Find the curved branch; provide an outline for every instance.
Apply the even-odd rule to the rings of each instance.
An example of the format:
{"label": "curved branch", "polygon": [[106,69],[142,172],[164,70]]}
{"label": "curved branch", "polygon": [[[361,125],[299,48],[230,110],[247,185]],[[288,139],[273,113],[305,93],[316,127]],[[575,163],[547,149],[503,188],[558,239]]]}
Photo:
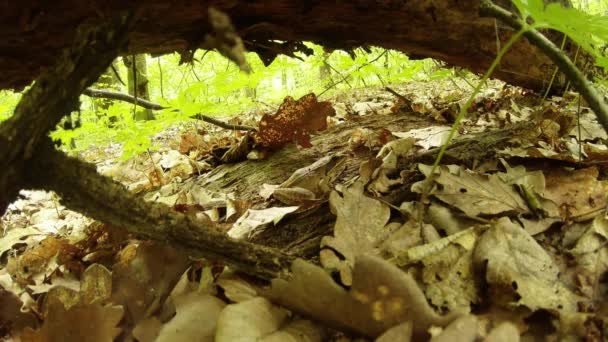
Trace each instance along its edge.
{"label": "curved branch", "polygon": [[[135,104],[147,109],[155,110],[159,110],[171,108],[172,107],[165,107],[159,104],[152,102],[126,94],[122,93],[90,88],[86,88],[83,92],[84,95],[97,98],[105,98],[128,102]],[[220,127],[225,129],[245,131],[256,131],[256,127],[247,126],[243,125],[229,124],[200,113],[192,117]]]}
{"label": "curved branch", "polygon": [[199,113],[195,115],[192,117],[214,125],[218,126],[222,128],[231,130],[250,131],[254,131],[258,130],[254,127],[244,125],[232,124],[226,123],[224,122],[203,114]]}
{"label": "curved branch", "polygon": [[[523,34],[528,40],[542,51],[553,61],[572,83],[587,102],[589,106],[595,113],[604,130],[608,133],[608,106],[604,100],[591,83],[563,52],[554,44],[538,31],[533,29],[529,29]],[[524,25],[522,21],[514,14],[496,5],[489,0],[481,0],[480,5],[480,15],[485,16],[490,16],[500,20],[519,31]]]}
{"label": "curved branch", "polygon": [[289,267],[295,257],[273,248],[254,244],[249,242],[233,240],[217,228],[213,223],[180,213],[163,204],[148,202],[128,191],[125,187],[109,178],[98,173],[94,165],[66,155],[62,152],[55,150],[48,138],[36,148],[35,156],[29,163],[23,174],[26,181],[26,187],[56,191],[61,197],[61,201],[66,207],[84,214],[99,221],[123,228],[141,238],[167,242],[187,251],[190,256],[208,258],[224,263],[246,273],[265,280],[289,276]]}
{"label": "curved branch", "polygon": [[88,88],[83,91],[83,94],[91,97],[100,98],[104,98],[118,100],[127,102],[135,104],[147,109],[156,110],[160,110],[168,108],[156,103],[151,102],[138,97],[137,98],[128,94],[121,93],[98,89]]}

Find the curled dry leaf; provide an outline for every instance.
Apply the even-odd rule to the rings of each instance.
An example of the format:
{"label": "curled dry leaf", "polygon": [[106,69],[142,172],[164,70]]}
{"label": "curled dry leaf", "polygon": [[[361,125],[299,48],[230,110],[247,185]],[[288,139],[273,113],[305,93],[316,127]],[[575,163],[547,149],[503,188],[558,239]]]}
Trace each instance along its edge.
{"label": "curled dry leaf", "polygon": [[353,285],[349,291],[336,284],[329,274],[319,267],[300,259],[295,260],[292,266],[293,277],[290,281],[274,278],[269,295],[274,301],[305,315],[327,323],[334,327],[372,337],[376,337],[395,325],[408,321],[412,321],[414,334],[420,336],[424,335],[430,326],[445,326],[458,315],[454,313],[444,316],[438,315],[427,303],[423,293],[413,278],[395,266],[380,258],[367,255],[362,255],[357,257],[353,273]]}
{"label": "curled dry leaf", "polygon": [[258,145],[271,149],[277,149],[290,142],[295,141],[299,145],[303,147],[312,147],[310,140],[309,134],[326,129],[327,125],[327,116],[331,116],[335,115],[335,111],[329,102],[318,102],[315,94],[311,93],[304,96],[296,101],[291,97],[286,97],[275,115],[271,115],[267,114],[263,116],[259,124],[259,129],[255,136],[255,140]]}

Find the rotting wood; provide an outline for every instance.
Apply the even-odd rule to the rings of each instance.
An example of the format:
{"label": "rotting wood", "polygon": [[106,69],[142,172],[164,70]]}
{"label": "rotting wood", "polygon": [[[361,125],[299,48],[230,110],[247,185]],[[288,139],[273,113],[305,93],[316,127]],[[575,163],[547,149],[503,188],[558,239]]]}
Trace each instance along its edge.
{"label": "rotting wood", "polygon": [[[413,58],[431,57],[481,73],[487,69],[498,51],[497,42],[505,43],[513,32],[511,28],[495,24],[495,19],[479,17],[479,0],[459,1],[310,1],[306,0],[222,1],[176,1],[146,0],[136,2],[94,0],[83,2],[58,0],[51,2],[39,2],[35,5],[9,1],[0,3],[0,31],[3,35],[0,45],[0,70],[3,76],[0,80],[0,88],[23,87],[38,77],[40,71],[50,67],[61,49],[68,46],[74,37],[74,26],[85,20],[103,21],[121,11],[140,6],[143,14],[129,36],[129,47],[125,54],[151,53],[158,54],[204,48],[205,35],[211,31],[208,19],[208,8],[211,4],[230,16],[247,49],[259,52],[267,62],[279,52],[288,54],[301,47],[297,42],[312,41],[333,49],[340,48],[348,50],[373,45],[407,52]],[[546,84],[553,70],[552,62],[526,40],[520,40],[506,56],[495,76],[513,84],[541,91]],[[288,43],[283,52],[277,48],[276,40]]]}

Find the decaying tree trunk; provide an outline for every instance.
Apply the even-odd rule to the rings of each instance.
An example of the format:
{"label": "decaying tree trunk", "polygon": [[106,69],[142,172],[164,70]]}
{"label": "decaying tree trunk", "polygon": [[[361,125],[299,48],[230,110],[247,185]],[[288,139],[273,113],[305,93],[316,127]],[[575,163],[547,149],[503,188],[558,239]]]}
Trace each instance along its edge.
{"label": "decaying tree trunk", "polygon": [[[360,46],[374,45],[403,51],[414,57],[431,57],[481,73],[490,65],[500,47],[513,33],[512,29],[498,23],[494,19],[479,17],[479,0],[451,1],[446,0],[424,1],[374,1],[370,0],[348,1],[269,0],[259,1],[193,1],[179,0],[175,1],[147,0],[136,2],[94,0],[83,2],[67,0],[58,0],[51,2],[26,3],[9,1],[0,3],[0,31],[3,37],[0,41],[0,71],[3,76],[0,82],[0,88],[19,88],[28,84],[53,63],[61,50],[70,44],[75,34],[75,28],[84,21],[103,22],[117,12],[139,6],[137,22],[130,34],[128,47],[122,54],[152,53],[157,54],[205,47],[205,35],[209,33],[208,8],[211,4],[229,15],[248,49],[259,52],[265,61],[269,61],[279,52],[292,53],[306,48],[296,42],[309,41],[319,43],[329,48],[349,49]],[[550,60],[524,39],[517,43],[502,62],[495,76],[511,83],[538,90],[546,86],[554,68]],[[275,43],[278,39],[289,44]]]}

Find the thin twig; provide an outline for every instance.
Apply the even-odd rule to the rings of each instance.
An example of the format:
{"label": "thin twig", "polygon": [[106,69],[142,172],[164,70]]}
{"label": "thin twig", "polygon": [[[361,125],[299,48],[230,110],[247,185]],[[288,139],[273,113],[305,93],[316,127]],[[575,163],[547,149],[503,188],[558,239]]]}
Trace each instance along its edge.
{"label": "thin twig", "polygon": [[161,98],[165,101],[167,101],[164,94],[163,77],[163,71],[161,66],[160,57],[157,58],[157,63],[159,71],[160,83],[160,88]]}
{"label": "thin twig", "polygon": [[233,130],[248,131],[254,131],[258,130],[255,127],[243,125],[231,124],[224,122],[203,114],[199,113],[197,114],[192,117],[214,125],[218,126],[222,128]]}
{"label": "thin twig", "polygon": [[192,257],[212,259],[224,263],[248,274],[267,280],[278,277],[289,277],[289,266],[295,258],[276,249],[247,242],[233,240],[211,222],[180,213],[161,203],[148,202],[128,191],[125,187],[108,177],[98,174],[95,166],[53,149],[49,139],[44,144],[40,144],[33,159],[24,174],[28,187],[53,190],[60,195],[61,201],[67,208],[83,213],[92,218],[125,229],[141,238],[167,242],[184,250]]}
{"label": "thin twig", "polygon": [[409,99],[408,99],[404,96],[400,94],[391,88],[387,86],[386,88],[385,86],[385,90],[389,92],[399,98],[407,102],[409,102]]}

